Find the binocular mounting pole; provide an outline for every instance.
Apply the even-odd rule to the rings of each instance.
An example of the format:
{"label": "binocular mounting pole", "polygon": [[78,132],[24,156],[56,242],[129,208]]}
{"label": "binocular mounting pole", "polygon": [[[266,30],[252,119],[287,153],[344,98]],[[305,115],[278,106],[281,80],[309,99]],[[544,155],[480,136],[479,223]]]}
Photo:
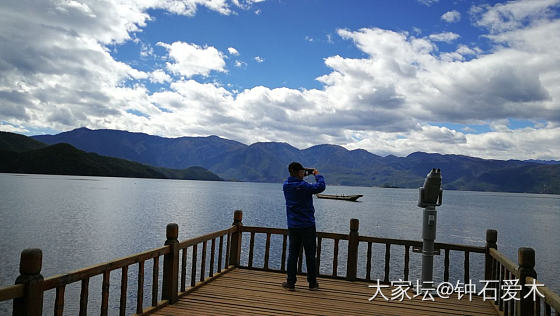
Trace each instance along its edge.
{"label": "binocular mounting pole", "polygon": [[437,215],[436,206],[440,206],[442,202],[442,192],[441,185],[442,181],[440,169],[432,169],[426,178],[423,187],[419,187],[419,197],[418,206],[424,208],[423,215],[423,223],[422,236],[423,240],[422,253],[422,283],[423,287],[427,287],[427,282],[433,281],[433,257],[435,252],[434,243],[436,236],[436,231]]}

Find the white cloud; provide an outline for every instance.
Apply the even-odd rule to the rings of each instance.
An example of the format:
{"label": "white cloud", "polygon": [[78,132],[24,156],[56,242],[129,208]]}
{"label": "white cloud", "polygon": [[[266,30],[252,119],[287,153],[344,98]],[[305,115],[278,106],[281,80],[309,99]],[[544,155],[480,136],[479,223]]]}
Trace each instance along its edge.
{"label": "white cloud", "polygon": [[214,47],[202,47],[195,44],[191,44],[183,42],[176,42],[169,44],[159,42],[157,45],[165,48],[168,50],[170,59],[174,62],[167,62],[167,67],[171,72],[188,77],[199,75],[208,76],[211,71],[216,71],[225,72],[225,56]]}
{"label": "white cloud", "polygon": [[459,38],[461,36],[457,34],[452,32],[445,32],[441,33],[433,34],[429,35],[429,39],[430,39],[433,41],[445,42],[449,43]]}
{"label": "white cloud", "polygon": [[[475,7],[472,11],[475,23],[491,33],[486,36],[491,47],[485,52],[473,45],[458,44],[455,51],[440,53],[438,46],[440,40],[458,40],[458,33],[439,33],[426,37],[376,28],[337,31],[342,39],[354,44],[364,55],[360,58],[329,56],[324,61],[329,71],[316,79],[324,86],[318,89],[267,88],[263,86],[232,92],[219,83],[201,83],[191,78],[226,71],[225,55],[213,47],[181,42],[160,43],[167,51],[165,58],[167,68],[142,71],[112,58],[108,47],[132,40],[134,32],[141,31],[150,20],[147,8],[161,8],[178,14],[193,15],[201,5],[222,14],[234,14],[226,1],[188,1],[120,2],[104,1],[32,2],[23,0],[0,2],[0,31],[5,42],[0,47],[0,129],[21,131],[42,128],[62,131],[81,126],[123,129],[165,136],[203,136],[214,134],[249,143],[257,141],[287,141],[300,148],[321,143],[341,144],[349,148],[364,148],[376,153],[405,155],[417,150],[507,159],[543,158],[550,159],[560,157],[560,57],[560,22],[547,13],[559,1],[508,2],[502,5]],[[491,132],[476,134],[467,129],[458,130],[430,125],[425,122],[444,122],[486,125],[492,128]],[[512,130],[503,122],[511,118],[534,120],[543,123],[534,127]],[[142,82],[169,83],[169,90],[149,92]],[[144,54],[157,58],[147,46]],[[233,66],[247,66],[241,61],[235,60]],[[173,81],[171,74],[186,78]],[[253,4],[255,1],[245,1],[239,5]],[[257,56],[255,62],[263,62],[264,58]],[[229,48],[226,54],[236,56]]]}
{"label": "white cloud", "polygon": [[440,1],[438,0],[416,0],[420,3],[426,6],[430,6]]}
{"label": "white cloud", "polygon": [[467,55],[476,55],[480,53],[480,49],[478,48],[471,48],[465,45],[461,44],[460,44],[457,49],[456,52],[464,56]]}
{"label": "white cloud", "polygon": [[498,132],[491,132],[480,134],[467,134],[442,127],[423,125],[421,129],[399,134],[380,132],[364,132],[355,134],[362,140],[358,142],[349,143],[345,146],[349,149],[366,148],[380,154],[391,154],[404,156],[416,151],[435,152],[446,154],[459,154],[477,157],[508,160],[513,158],[518,159],[533,159],[537,157],[550,160],[558,160],[558,150],[557,140],[560,135],[560,127],[548,126],[540,129],[530,128],[519,130],[506,130]]}
{"label": "white cloud", "polygon": [[454,23],[460,21],[461,17],[461,16],[460,12],[456,10],[452,10],[445,13],[441,16],[441,19],[449,23]]}
{"label": "white cloud", "polygon": [[229,47],[228,50],[228,51],[230,55],[239,56],[239,52],[234,48],[233,47]]}
{"label": "white cloud", "polygon": [[21,126],[15,126],[10,124],[6,124],[2,122],[0,122],[0,131],[15,133],[19,133],[20,134],[29,132],[25,127]]}
{"label": "white cloud", "polygon": [[309,36],[305,36],[305,40],[309,42],[313,42],[315,40],[313,38]]}
{"label": "white cloud", "polygon": [[154,83],[164,83],[168,82],[168,83],[172,81],[172,78],[163,70],[159,69],[152,72],[149,77],[150,81]]}
{"label": "white cloud", "polygon": [[140,56],[144,57],[153,56],[154,54],[154,50],[152,46],[148,44],[141,42],[141,47]]}
{"label": "white cloud", "polygon": [[238,7],[242,9],[247,10],[251,8],[255,3],[260,3],[266,1],[264,0],[232,0],[232,3]]}
{"label": "white cloud", "polygon": [[247,66],[247,63],[243,62],[244,61],[235,60],[234,65],[235,67],[239,67],[238,68]]}
{"label": "white cloud", "polygon": [[183,15],[191,16],[195,15],[199,6],[204,6],[210,9],[218,12],[225,15],[230,15],[233,11],[229,7],[226,0],[160,0],[154,0],[152,4],[153,7],[166,10],[172,13]]}
{"label": "white cloud", "polygon": [[518,0],[508,2],[504,4],[498,3],[493,6],[486,4],[472,7],[471,13],[476,20],[476,25],[489,29],[492,33],[496,33],[513,30],[522,27],[526,24],[539,23],[549,18],[552,18],[555,14],[552,8],[560,5],[560,0]]}

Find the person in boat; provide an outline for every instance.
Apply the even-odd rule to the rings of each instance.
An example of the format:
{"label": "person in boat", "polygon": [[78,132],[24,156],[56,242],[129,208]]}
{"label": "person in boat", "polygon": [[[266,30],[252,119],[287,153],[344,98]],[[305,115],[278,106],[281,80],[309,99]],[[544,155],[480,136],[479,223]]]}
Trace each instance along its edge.
{"label": "person in boat", "polygon": [[318,290],[319,286],[317,282],[318,271],[316,271],[316,230],[313,201],[313,195],[324,191],[326,187],[324,178],[317,169],[313,169],[313,174],[315,178],[316,182],[312,184],[305,181],[306,170],[299,162],[291,162],[288,167],[290,175],[283,185],[283,191],[285,196],[289,239],[289,249],[287,269],[287,281],[282,284],[283,287],[293,291],[297,280],[296,276],[297,262],[300,251],[303,245],[305,252],[307,272],[307,278],[310,290]]}

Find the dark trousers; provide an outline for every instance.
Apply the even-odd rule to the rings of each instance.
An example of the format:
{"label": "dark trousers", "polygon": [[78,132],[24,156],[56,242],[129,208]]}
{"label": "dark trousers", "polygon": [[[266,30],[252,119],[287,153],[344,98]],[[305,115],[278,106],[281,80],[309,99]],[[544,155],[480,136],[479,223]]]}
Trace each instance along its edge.
{"label": "dark trousers", "polygon": [[295,284],[297,280],[296,276],[298,256],[303,245],[305,252],[307,272],[307,279],[310,284],[316,283],[317,272],[316,269],[316,230],[315,226],[305,228],[288,228],[289,240],[289,251],[287,269],[287,282]]}

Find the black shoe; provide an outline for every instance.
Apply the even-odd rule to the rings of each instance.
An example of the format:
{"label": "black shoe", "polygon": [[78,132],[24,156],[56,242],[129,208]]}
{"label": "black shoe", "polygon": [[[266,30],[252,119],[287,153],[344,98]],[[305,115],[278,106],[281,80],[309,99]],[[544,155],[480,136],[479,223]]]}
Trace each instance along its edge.
{"label": "black shoe", "polygon": [[295,291],[295,284],[287,282],[283,282],[282,285],[282,287],[290,291]]}
{"label": "black shoe", "polygon": [[319,284],[316,282],[314,283],[309,284],[309,290],[312,291],[318,291],[319,289]]}

